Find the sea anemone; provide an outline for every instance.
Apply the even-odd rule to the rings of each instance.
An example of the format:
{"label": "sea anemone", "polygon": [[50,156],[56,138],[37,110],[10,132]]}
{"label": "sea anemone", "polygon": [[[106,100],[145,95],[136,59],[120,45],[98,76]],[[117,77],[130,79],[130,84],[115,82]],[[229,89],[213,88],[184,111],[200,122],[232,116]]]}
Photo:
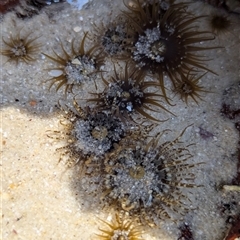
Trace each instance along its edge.
{"label": "sea anemone", "polygon": [[232,24],[231,20],[230,20],[228,15],[227,14],[222,12],[223,13],[215,13],[211,14],[208,20],[209,22],[210,27],[212,31],[215,35],[221,35],[227,32],[229,32],[230,28]]}
{"label": "sea anemone", "polygon": [[201,163],[193,163],[189,162],[192,156],[187,147],[181,146],[180,139],[186,129],[186,127],[175,140],[159,144],[160,136],[153,137],[149,142],[141,143],[132,141],[132,144],[120,144],[118,148],[107,156],[104,161],[106,176],[103,182],[103,186],[104,200],[111,204],[119,203],[122,208],[127,211],[132,211],[134,213],[141,213],[143,209],[150,214],[147,215],[156,214],[160,217],[163,215],[168,216],[171,211],[176,212],[188,209],[183,202],[189,200],[186,191],[182,192],[181,188],[190,189],[197,186],[194,182],[195,176],[191,169],[199,165]]}
{"label": "sea anemone", "polygon": [[110,222],[105,221],[100,219],[101,222],[105,224],[108,228],[102,228],[98,229],[103,233],[101,234],[96,234],[99,238],[97,239],[108,240],[143,240],[140,236],[142,232],[139,225],[135,224],[132,220],[125,218],[127,217],[122,217],[118,214],[116,214],[114,219]]}
{"label": "sea anemone", "polygon": [[119,18],[115,21],[110,23],[106,26],[102,24],[100,27],[96,25],[95,26],[95,38],[99,44],[99,48],[102,50],[105,55],[113,58],[122,59],[128,59],[128,53],[127,55],[128,47],[132,39],[131,35],[128,34],[129,30],[128,29],[128,25],[121,20],[121,18]]}
{"label": "sea anemone", "polygon": [[63,150],[63,156],[69,155],[69,160],[67,160],[67,165],[71,166],[83,161],[86,161],[87,158],[90,163],[91,159],[100,157],[113,148],[115,144],[119,142],[123,138],[127,135],[127,129],[119,119],[109,113],[101,112],[97,112],[92,109],[88,108],[84,109],[80,107],[76,101],[74,101],[75,109],[71,111],[70,107],[66,112],[67,113],[65,117],[66,123],[63,124],[65,128],[65,132],[63,135],[63,137],[67,143],[67,145],[58,150]]}
{"label": "sea anemone", "polygon": [[161,98],[163,95],[152,92],[148,92],[149,88],[159,87],[159,83],[152,81],[144,81],[144,75],[143,71],[137,69],[129,68],[127,62],[124,71],[118,74],[114,65],[114,70],[115,76],[113,76],[108,81],[102,77],[103,82],[106,87],[104,91],[100,93],[91,93],[98,97],[88,99],[89,102],[95,102],[97,105],[97,109],[102,110],[110,110],[114,114],[122,118],[127,118],[132,117],[132,113],[137,113],[141,115],[147,119],[155,121],[161,121],[153,117],[148,113],[144,110],[157,111],[149,106],[160,108],[170,113],[160,102],[160,99],[155,99],[155,97]]}
{"label": "sea anemone", "polygon": [[82,83],[87,81],[94,80],[96,86],[95,80],[98,72],[101,72],[100,68],[104,62],[104,58],[100,51],[96,50],[96,45],[87,50],[86,51],[84,46],[86,39],[88,33],[85,33],[83,38],[77,51],[74,47],[74,40],[72,41],[71,48],[71,53],[69,54],[64,48],[61,42],[61,47],[63,52],[63,56],[58,55],[53,49],[55,55],[54,57],[47,54],[43,53],[46,57],[59,64],[59,67],[55,68],[47,69],[50,70],[57,70],[61,72],[61,74],[52,78],[47,80],[51,82],[49,89],[55,84],[57,84],[56,91],[58,91],[61,87],[65,86],[65,94],[69,90],[71,93],[74,85],[81,85]]}
{"label": "sea anemone", "polygon": [[125,134],[125,130],[123,125],[119,119],[115,117],[110,114],[103,112],[98,112],[94,113],[89,113],[86,119],[77,119],[74,124],[74,128],[72,130],[72,135],[75,136],[75,141],[74,146],[76,152],[80,150],[85,154],[93,154],[97,156],[105,153],[113,148],[114,143],[118,142],[123,138]]}
{"label": "sea anemone", "polygon": [[164,1],[154,0],[147,3],[141,4],[140,0],[136,0],[133,8],[126,3],[125,4],[130,11],[124,11],[124,14],[129,20],[133,26],[134,31],[131,33],[136,36],[132,45],[131,56],[137,66],[138,67],[157,75],[164,95],[165,97],[166,95],[164,84],[164,73],[166,72],[174,86],[177,76],[182,74],[186,74],[194,67],[214,73],[204,65],[204,62],[208,60],[202,56],[197,54],[197,52],[215,48],[213,47],[202,47],[194,45],[197,43],[209,41],[214,39],[214,37],[209,31],[197,31],[195,24],[197,20],[198,20],[204,17],[202,16],[195,17],[187,11],[187,3],[183,3],[168,5]]}
{"label": "sea anemone", "polygon": [[198,99],[203,100],[200,94],[201,93],[206,92],[204,93],[209,93],[210,91],[205,90],[204,87],[200,86],[198,82],[206,73],[203,74],[197,77],[196,78],[196,74],[192,73],[189,71],[187,75],[183,74],[181,74],[181,78],[177,79],[178,80],[175,85],[175,88],[172,90],[181,96],[180,97],[187,105],[188,103],[188,99],[191,98],[195,101],[194,102],[198,104]]}
{"label": "sea anemone", "polygon": [[6,47],[0,53],[8,58],[7,62],[15,62],[17,65],[20,61],[24,62],[28,64],[36,60],[36,55],[39,51],[42,44],[41,44],[35,41],[41,37],[31,37],[32,33],[32,32],[25,34],[21,34],[22,30],[21,28],[16,35],[10,35],[9,39],[7,39],[1,38],[4,43]]}

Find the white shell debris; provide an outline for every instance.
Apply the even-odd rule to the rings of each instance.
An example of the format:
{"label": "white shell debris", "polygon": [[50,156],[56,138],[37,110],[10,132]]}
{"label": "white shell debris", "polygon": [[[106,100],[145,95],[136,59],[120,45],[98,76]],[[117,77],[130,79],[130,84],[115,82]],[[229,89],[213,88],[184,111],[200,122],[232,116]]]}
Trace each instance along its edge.
{"label": "white shell debris", "polygon": [[80,61],[78,61],[80,60],[76,58],[74,59],[73,59],[71,63],[77,65],[82,65]]}
{"label": "white shell debris", "polygon": [[80,32],[82,28],[80,27],[75,27],[72,29],[76,32]]}
{"label": "white shell debris", "polygon": [[224,185],[223,188],[224,190],[229,191],[236,191],[240,192],[240,186],[234,185]]}
{"label": "white shell debris", "polygon": [[57,77],[63,74],[64,73],[60,70],[50,70],[48,73],[49,75],[53,77]]}

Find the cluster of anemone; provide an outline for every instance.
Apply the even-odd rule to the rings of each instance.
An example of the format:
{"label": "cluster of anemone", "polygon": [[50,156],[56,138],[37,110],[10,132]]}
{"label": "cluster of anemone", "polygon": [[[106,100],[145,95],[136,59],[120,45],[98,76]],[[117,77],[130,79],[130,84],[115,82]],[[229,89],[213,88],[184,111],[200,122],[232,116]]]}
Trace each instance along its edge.
{"label": "cluster of anemone", "polygon": [[131,51],[131,58],[139,68],[145,69],[145,71],[156,75],[160,83],[162,91],[166,97],[164,78],[164,74],[166,73],[170,79],[174,87],[176,86],[179,76],[186,74],[190,71],[197,72],[201,70],[208,71],[214,73],[210,69],[205,66],[206,59],[197,52],[215,48],[213,47],[206,47],[196,46],[197,43],[213,40],[214,38],[213,34],[208,31],[196,31],[196,21],[202,18],[202,16],[196,17],[191,14],[187,11],[187,4],[185,3],[174,4],[170,6],[161,1],[155,0],[150,3],[141,4],[140,0],[136,0],[133,7],[125,4],[129,10],[124,12],[124,13],[131,21],[134,36]]}
{"label": "cluster of anemone", "polygon": [[[202,70],[214,73],[206,65],[208,59],[198,53],[215,47],[208,47],[196,46],[200,42],[210,41],[215,39],[214,33],[227,31],[231,23],[227,17],[214,14],[210,20],[210,25],[211,31],[199,31],[196,24],[198,20],[202,20],[203,16],[195,16],[186,10],[189,3],[175,3],[171,4],[165,1],[154,0],[146,2],[135,0],[130,4],[125,0],[124,3],[127,9],[120,13],[115,22],[98,26],[95,25],[93,36],[89,33],[85,33],[77,48],[73,39],[70,47],[71,51],[67,52],[61,41],[60,45],[62,49],[62,54],[58,54],[53,50],[54,56],[44,53],[47,58],[52,60],[58,66],[49,68],[48,70],[57,70],[58,74],[47,80],[50,84],[49,89],[55,84],[57,92],[60,88],[65,88],[65,93],[72,92],[74,86],[81,85],[86,82],[95,81],[98,77],[105,60],[109,57],[127,61],[137,68],[141,68],[142,75],[153,74],[154,79],[159,81],[159,88],[167,103],[170,104],[170,100],[167,96],[165,74],[167,74],[172,83],[174,92],[179,94],[179,80],[183,76],[190,84],[195,85],[195,83],[191,77],[193,75],[199,80],[206,74],[198,73]],[[7,48],[3,48],[2,54],[8,57],[10,61],[24,61],[29,63],[35,60],[34,56],[39,50],[41,45],[36,42],[37,38],[29,38],[30,35],[20,36],[20,32],[15,36],[10,36],[9,41],[2,39]],[[194,87],[192,94],[185,93],[183,99],[198,95],[202,92],[203,88]],[[89,48],[84,47],[89,39],[94,40]]]}
{"label": "cluster of anemone", "polygon": [[67,155],[67,159],[65,164],[69,167],[79,164],[86,169],[94,163],[100,168],[102,167],[102,162],[108,153],[115,151],[116,147],[123,142],[136,141],[146,137],[155,125],[153,124],[142,126],[135,126],[132,122],[127,124],[118,117],[107,111],[100,111],[87,107],[83,108],[74,100],[73,104],[74,108],[65,109],[64,121],[60,121],[64,127],[64,131],[54,131],[54,134],[49,134],[50,137],[64,140],[68,144],[58,149],[61,153],[60,161],[64,160]]}
{"label": "cluster of anemone", "polygon": [[[69,121],[65,125],[65,133],[59,137],[67,141],[67,145],[61,148],[62,153],[60,161],[67,154],[67,163],[70,167],[79,163],[85,169],[91,166],[93,172],[99,176],[99,189],[102,193],[100,201],[106,202],[117,210],[124,210],[134,217],[155,222],[163,216],[169,216],[179,211],[188,210],[188,195],[182,188],[190,190],[196,187],[194,169],[201,163],[193,163],[191,151],[179,141],[185,130],[175,140],[164,142],[158,133],[155,137],[150,137],[150,133],[154,126],[168,117],[159,120],[158,113],[169,114],[176,117],[167,106],[172,106],[171,101],[167,94],[165,75],[169,77],[173,93],[178,94],[183,101],[188,103],[190,98],[197,103],[202,99],[202,93],[210,92],[200,85],[200,80],[209,72],[215,73],[206,66],[208,59],[198,53],[216,48],[198,46],[198,42],[206,42],[214,40],[215,36],[209,31],[199,31],[195,23],[203,16],[193,16],[187,9],[188,3],[170,3],[157,0],[146,1],[134,0],[131,5],[124,1],[126,8],[117,19],[121,22],[116,22],[100,27],[95,26],[95,34],[85,33],[77,48],[75,41],[71,42],[69,53],[60,41],[61,55],[53,50],[53,55],[42,53],[56,65],[47,70],[61,72],[46,81],[50,83],[49,89],[55,86],[56,91],[62,88],[66,94],[72,94],[74,86],[82,86],[83,90],[86,84],[90,84],[101,85],[104,89],[100,91],[91,92],[87,102],[92,107],[85,107],[73,100],[74,110],[69,109],[65,118]],[[2,38],[6,48],[1,52],[10,61],[30,63],[35,60],[35,56],[39,50],[40,45],[37,41],[38,37],[31,38],[31,34],[21,36],[21,31],[15,36],[10,36],[9,40]],[[113,223],[104,222],[110,229],[101,229],[102,234],[99,239],[140,239],[140,232],[134,228],[131,221],[122,221],[117,214],[116,219]],[[121,70],[114,64],[114,72],[106,77],[102,67],[109,57],[118,61],[124,60],[124,66]],[[216,15],[211,21],[214,33],[219,32],[227,28],[229,24],[228,20],[219,25],[219,20]],[[90,47],[86,47],[86,42],[92,40]]]}

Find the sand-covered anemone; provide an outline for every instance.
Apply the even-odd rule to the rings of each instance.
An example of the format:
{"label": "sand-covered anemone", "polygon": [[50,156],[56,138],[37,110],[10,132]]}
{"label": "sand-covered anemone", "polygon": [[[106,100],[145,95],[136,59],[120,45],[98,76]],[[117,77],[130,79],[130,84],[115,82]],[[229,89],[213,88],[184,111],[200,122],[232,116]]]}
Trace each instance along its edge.
{"label": "sand-covered anemone", "polygon": [[132,36],[129,33],[128,25],[119,17],[118,16],[117,21],[112,22],[107,25],[103,24],[99,26],[95,25],[95,32],[94,37],[99,46],[99,49],[101,49],[105,55],[112,58],[123,59],[128,59],[128,53],[127,55],[129,45],[132,40]]}
{"label": "sand-covered anemone", "polygon": [[14,62],[17,64],[20,62],[24,62],[27,64],[29,64],[37,59],[36,57],[39,52],[42,45],[41,43],[37,41],[40,37],[40,36],[35,37],[33,36],[33,32],[24,33],[22,27],[16,34],[12,34],[7,38],[2,38],[4,45],[0,53],[8,58],[7,62]]}
{"label": "sand-covered anemone", "polygon": [[97,98],[91,98],[87,100],[96,104],[96,108],[101,111],[103,110],[107,110],[111,111],[114,115],[121,117],[121,118],[132,119],[134,114],[150,120],[157,121],[161,121],[153,116],[147,111],[159,112],[162,110],[171,113],[167,108],[165,108],[161,101],[164,97],[164,96],[156,92],[156,88],[159,88],[159,83],[154,81],[145,81],[144,79],[145,75],[144,75],[143,71],[129,67],[127,63],[126,63],[124,71],[117,72],[116,68],[114,68],[114,76],[107,80],[103,76],[102,78],[105,88],[102,92],[98,93],[91,93]]}
{"label": "sand-covered anemone", "polygon": [[89,113],[85,119],[77,119],[72,130],[72,134],[74,135],[76,140],[74,144],[76,151],[81,150],[85,154],[95,154],[96,156],[101,155],[112,149],[114,144],[120,141],[125,135],[125,129],[121,121],[116,117],[108,113],[102,112],[98,112],[94,113]]}
{"label": "sand-covered anemone", "polygon": [[131,34],[135,35],[131,51],[131,56],[137,67],[144,69],[149,72],[153,73],[157,75],[164,94],[165,96],[164,72],[168,75],[174,86],[176,82],[176,77],[182,74],[186,74],[193,68],[204,70],[211,72],[213,72],[204,65],[208,59],[204,58],[199,52],[215,48],[213,47],[205,47],[196,45],[202,42],[206,42],[214,39],[214,35],[207,31],[199,31],[196,25],[197,21],[203,18],[202,16],[194,16],[189,12],[187,10],[188,3],[182,3],[169,5],[162,1],[155,0],[147,2],[141,3],[140,0],[136,0],[133,7],[125,3],[125,4],[129,11],[124,11],[124,15],[130,20],[134,30]]}
{"label": "sand-covered anemone", "polygon": [[124,144],[120,144],[116,150],[110,153],[105,159],[104,163],[106,174],[105,179],[102,184],[103,186],[103,192],[105,196],[105,200],[110,204],[114,204],[118,203],[124,210],[139,214],[144,211],[148,213],[148,217],[152,215],[159,217],[171,215],[171,212],[181,212],[189,208],[183,202],[188,200],[187,192],[191,192],[191,189],[198,186],[195,182],[195,177],[194,170],[200,163],[193,163],[192,156],[188,147],[183,146],[180,140],[185,130],[174,140],[160,143],[161,137],[153,137],[147,142],[135,142]]}
{"label": "sand-covered anemone", "polygon": [[96,234],[97,238],[95,239],[104,240],[144,240],[141,236],[142,230],[141,232],[140,225],[136,223],[128,217],[124,216],[119,215],[121,214],[116,214],[114,218],[110,222],[103,220],[99,220],[106,226],[100,228],[101,233],[100,234]]}
{"label": "sand-covered anemone", "polygon": [[90,162],[94,159],[99,159],[105,154],[113,149],[115,144],[122,140],[127,135],[129,128],[122,123],[120,119],[110,113],[94,111],[94,109],[80,107],[76,101],[74,101],[75,109],[68,108],[70,109],[65,110],[65,114],[64,118],[61,122],[64,128],[63,131],[58,133],[57,139],[62,139],[66,142],[65,146],[59,149],[62,153],[60,161],[61,160],[66,158],[66,163],[69,167],[79,163],[84,165],[86,161]]}
{"label": "sand-covered anemone", "polygon": [[71,47],[71,53],[68,53],[65,49],[62,43],[60,44],[62,49],[63,54],[61,55],[58,54],[53,50],[55,56],[51,56],[47,54],[43,53],[46,57],[50,59],[59,65],[58,67],[48,69],[49,71],[54,70],[60,71],[60,74],[51,78],[47,80],[51,82],[49,89],[54,85],[56,85],[56,92],[62,87],[66,88],[65,89],[65,93],[68,91],[72,92],[74,85],[80,85],[85,82],[89,82],[89,81],[93,80],[96,86],[95,80],[97,76],[97,73],[101,72],[100,68],[104,63],[104,58],[100,51],[99,51],[95,45],[86,50],[85,47],[85,42],[87,38],[88,33],[85,33],[83,38],[77,49],[74,45],[74,40],[72,40]]}

